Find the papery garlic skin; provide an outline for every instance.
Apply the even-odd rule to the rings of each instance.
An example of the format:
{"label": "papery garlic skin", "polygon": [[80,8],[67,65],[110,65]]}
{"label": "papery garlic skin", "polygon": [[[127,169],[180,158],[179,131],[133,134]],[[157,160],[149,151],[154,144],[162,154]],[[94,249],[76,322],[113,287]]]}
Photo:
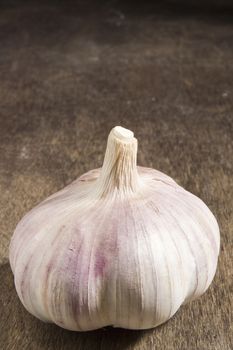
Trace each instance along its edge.
{"label": "papery garlic skin", "polygon": [[200,296],[209,287],[216,270],[220,242],[219,229],[215,218],[206,205],[197,197],[185,190],[168,176],[156,170],[136,166],[137,142],[132,132],[120,127],[115,127],[110,133],[103,167],[86,173],[64,189],[51,196],[29,212],[16,227],[10,246],[10,261],[15,280],[16,289],[20,299],[27,310],[41,320],[55,323],[64,328],[80,331],[90,330],[109,325],[132,329],[143,329],[155,327],[169,319],[181,305]]}

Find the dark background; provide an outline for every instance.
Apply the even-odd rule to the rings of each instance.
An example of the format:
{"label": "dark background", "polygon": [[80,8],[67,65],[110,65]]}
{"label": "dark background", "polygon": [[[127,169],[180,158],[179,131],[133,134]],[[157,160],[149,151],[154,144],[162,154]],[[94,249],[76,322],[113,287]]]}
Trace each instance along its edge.
{"label": "dark background", "polygon": [[[0,236],[0,349],[81,349],[109,349],[224,350],[232,350],[232,292],[233,168],[233,1],[95,1],[0,1]],[[145,331],[131,331],[116,329],[108,329],[85,333],[68,332],[53,325],[45,325],[27,313],[17,298],[8,261],[8,247],[11,235],[18,221],[28,210],[45,197],[61,188],[89,169],[101,166],[108,133],[114,125],[122,125],[134,131],[139,143],[138,164],[156,168],[172,176],[177,182],[204,200],[217,217],[221,231],[221,250],[217,274],[211,287],[203,297],[181,308],[169,322],[153,330]]]}

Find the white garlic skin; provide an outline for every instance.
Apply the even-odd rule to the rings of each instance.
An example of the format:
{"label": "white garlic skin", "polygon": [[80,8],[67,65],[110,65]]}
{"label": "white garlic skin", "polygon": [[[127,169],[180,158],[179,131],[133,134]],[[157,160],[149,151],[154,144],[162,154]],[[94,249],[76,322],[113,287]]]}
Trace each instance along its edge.
{"label": "white garlic skin", "polygon": [[[62,190],[51,196],[29,212],[16,227],[10,246],[10,261],[15,280],[16,289],[22,303],[29,312],[43,321],[55,323],[63,328],[79,331],[93,330],[109,325],[131,329],[144,329],[154,327],[166,321],[178,310],[181,305],[202,295],[210,285],[216,270],[220,242],[219,229],[215,218],[206,205],[197,197],[180,187],[173,179],[156,170],[136,166],[137,143],[135,138],[126,133],[124,140],[124,129],[116,127],[110,134],[103,168],[90,171]],[[127,176],[121,174],[122,166],[120,158]],[[114,146],[119,143],[119,149]],[[116,170],[116,163],[120,166]]]}

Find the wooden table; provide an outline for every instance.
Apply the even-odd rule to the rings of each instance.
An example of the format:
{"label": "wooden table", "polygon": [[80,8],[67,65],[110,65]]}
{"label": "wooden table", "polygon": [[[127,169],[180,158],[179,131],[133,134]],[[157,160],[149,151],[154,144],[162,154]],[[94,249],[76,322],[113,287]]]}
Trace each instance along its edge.
{"label": "wooden table", "polygon": [[[6,350],[42,349],[51,350],[134,349],[229,350],[233,348],[232,325],[232,296],[233,166],[233,24],[231,1],[223,1],[221,6],[214,0],[210,8],[206,2],[181,2],[170,4],[154,2],[138,5],[125,1],[80,1],[74,3],[53,1],[42,2],[2,1],[0,7],[0,234],[0,348]],[[156,329],[145,331],[132,331],[109,328],[86,333],[69,332],[52,325],[45,324],[32,317],[23,307],[17,297],[8,260],[8,247],[11,235],[18,221],[27,211],[44,198],[70,182],[85,171],[101,165],[108,132],[114,125],[122,125],[133,130],[139,142],[138,164],[156,168],[171,176],[188,190],[201,197],[216,215],[221,229],[221,250],[217,274],[209,290],[198,300],[182,307],[170,321]]]}

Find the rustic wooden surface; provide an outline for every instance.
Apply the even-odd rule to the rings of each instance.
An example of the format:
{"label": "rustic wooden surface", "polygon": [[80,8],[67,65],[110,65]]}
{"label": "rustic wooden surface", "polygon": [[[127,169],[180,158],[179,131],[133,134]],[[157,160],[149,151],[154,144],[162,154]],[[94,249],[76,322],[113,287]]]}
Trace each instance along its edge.
{"label": "rustic wooden surface", "polygon": [[[155,349],[166,350],[183,349],[214,350],[229,350],[233,348],[232,325],[232,296],[233,164],[233,13],[226,0],[220,7],[216,2],[174,2],[152,5],[148,2],[140,5],[126,1],[96,1],[61,2],[55,1],[30,2],[1,1],[0,6],[0,237],[0,349],[93,350]],[[28,210],[45,197],[64,186],[87,170],[101,165],[108,132],[114,126],[119,124],[132,129],[139,141],[138,164],[159,169],[173,177],[186,188],[202,198],[217,216],[221,230],[221,250],[217,274],[208,292],[198,300],[182,307],[170,321],[154,330],[142,331],[131,331],[109,328],[87,333],[78,333],[66,331],[55,326],[42,323],[25,311],[16,294],[8,261],[8,247],[10,238],[17,222]]]}

